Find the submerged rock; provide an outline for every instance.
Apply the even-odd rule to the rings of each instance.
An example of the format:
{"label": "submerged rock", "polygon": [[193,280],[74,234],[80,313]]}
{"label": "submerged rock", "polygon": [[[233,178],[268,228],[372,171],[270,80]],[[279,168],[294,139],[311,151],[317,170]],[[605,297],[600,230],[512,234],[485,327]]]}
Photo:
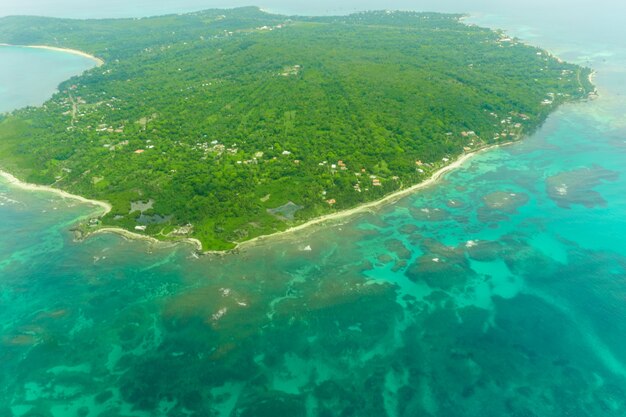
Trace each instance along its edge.
{"label": "submerged rock", "polygon": [[466,243],[465,247],[468,254],[471,259],[482,262],[490,262],[501,258],[507,251],[506,247],[501,242],[493,241],[470,241]]}
{"label": "submerged rock", "polygon": [[416,225],[409,223],[408,224],[404,224],[398,228],[398,231],[403,234],[410,235],[411,235],[419,230],[419,229]]}
{"label": "submerged rock", "polygon": [[231,415],[235,415],[239,417],[275,417],[279,416],[304,417],[307,415],[303,398],[297,395],[292,395],[277,391],[271,391],[249,396],[239,400],[239,403]]}
{"label": "submerged rock", "polygon": [[456,199],[451,199],[446,202],[447,207],[452,208],[461,208],[465,206],[465,204],[463,201]]}
{"label": "submerged rock", "polygon": [[496,210],[508,213],[512,213],[516,212],[518,208],[524,205],[529,201],[529,197],[527,194],[523,193],[508,191],[498,191],[485,195],[483,199],[487,208],[491,210]]}
{"label": "submerged rock", "polygon": [[404,274],[413,282],[423,281],[433,288],[447,289],[464,284],[473,272],[465,263],[458,260],[435,257],[431,255],[424,255],[416,260],[407,270]]}
{"label": "submerged rock", "polygon": [[393,261],[393,257],[388,254],[384,253],[386,254],[381,254],[377,256],[377,261],[381,263],[381,264],[385,264],[389,263]]}
{"label": "submerged rock", "polygon": [[591,168],[583,168],[571,171],[567,171],[547,178],[546,183],[546,189],[549,197],[560,207],[565,208],[569,208],[573,205],[581,205],[588,208],[592,208],[598,206],[605,206],[606,202],[600,193],[592,189],[606,181],[616,181],[620,175],[616,172],[612,171],[600,167],[596,165]]}
{"label": "submerged rock", "polygon": [[416,208],[412,207],[410,210],[412,216],[415,220],[422,221],[428,221],[435,222],[447,220],[449,217],[449,213],[443,209],[437,208],[427,208],[429,207]]}
{"label": "submerged rock", "polygon": [[411,259],[411,252],[400,240],[396,239],[390,239],[385,242],[385,248],[389,251],[396,255],[400,259]]}

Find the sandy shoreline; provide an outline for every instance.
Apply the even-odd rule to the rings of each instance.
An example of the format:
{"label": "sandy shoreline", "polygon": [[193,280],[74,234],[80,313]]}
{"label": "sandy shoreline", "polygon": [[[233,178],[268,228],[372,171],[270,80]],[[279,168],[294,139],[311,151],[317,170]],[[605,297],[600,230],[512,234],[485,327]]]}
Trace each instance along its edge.
{"label": "sandy shoreline", "polygon": [[73,49],[56,47],[41,45],[17,45],[2,43],[0,43],[0,46],[15,47],[31,48],[36,49],[42,49],[54,51],[67,53],[84,57],[92,60],[96,62],[97,67],[104,65],[104,61],[101,59],[85,52],[78,50]]}
{"label": "sandy shoreline", "polygon": [[[194,245],[198,251],[207,254],[221,254],[231,252],[258,244],[269,239],[281,237],[323,223],[347,218],[356,214],[365,212],[402,198],[419,190],[430,186],[437,182],[443,175],[457,168],[478,153],[498,147],[512,144],[514,142],[509,142],[489,146],[461,155],[453,162],[441,168],[435,172],[427,179],[417,184],[390,194],[378,200],[362,204],[356,207],[344,210],[315,218],[282,231],[266,235],[259,236],[243,242],[235,242],[236,245],[234,249],[223,251],[203,251],[201,242],[194,238],[182,238],[170,241],[161,240],[148,235],[136,233],[125,229],[113,227],[101,227],[87,233],[84,237],[104,233],[114,233],[128,239],[141,240],[153,243],[163,243],[167,244],[186,243]],[[81,202],[101,207],[104,211],[99,216],[104,216],[111,211],[112,207],[108,202],[88,199],[81,196],[72,194],[55,188],[26,183],[19,180],[11,174],[0,170],[0,176],[6,179],[9,183],[25,190],[51,192],[65,198],[73,199]],[[78,55],[95,61],[98,67],[104,64],[103,60],[87,53],[79,50],[41,45],[15,45],[0,43],[0,46],[8,46],[50,50]],[[596,72],[592,71],[589,75],[589,80],[592,85]],[[471,16],[461,17],[460,21]]]}
{"label": "sandy shoreline", "polygon": [[[427,179],[408,188],[393,193],[381,199],[360,205],[351,209],[344,210],[315,218],[301,224],[273,234],[259,236],[243,242],[236,242],[235,248],[227,251],[204,251],[205,254],[227,253],[248,247],[273,238],[283,237],[289,234],[326,222],[343,219],[378,207],[406,196],[435,183],[445,174],[457,168],[476,154],[497,147],[512,144],[509,142],[490,146],[462,155],[453,162],[441,168],[435,172]],[[10,174],[0,170],[0,176],[4,177],[10,183],[27,190],[52,192],[65,198],[71,198],[86,203],[99,206],[104,209],[103,216],[113,208],[107,202],[92,200],[57,189],[50,187],[35,185],[22,182]],[[108,227],[103,227],[90,232],[86,236],[103,233],[114,233],[129,239],[141,240],[153,243],[168,243],[151,236],[137,233],[122,228]],[[104,65],[104,61],[94,56],[78,50],[40,45],[13,45],[0,43],[0,46],[16,46],[56,51],[74,54],[94,60],[98,66]],[[194,245],[198,251],[202,251],[202,245],[199,240],[192,238],[181,238],[169,243],[185,243]],[[594,71],[589,74],[589,80],[592,85],[596,72]]]}
{"label": "sandy shoreline", "polygon": [[[182,243],[190,244],[196,247],[199,252],[202,252],[202,245],[199,240],[192,238],[183,238],[171,241],[161,240],[154,237],[133,232],[125,229],[114,227],[103,227],[94,230],[86,235],[85,238],[94,235],[106,233],[111,233],[116,234],[130,240],[140,240],[159,245],[167,244],[174,245]],[[208,254],[212,252],[204,252]]]}
{"label": "sandy shoreline", "polygon": [[243,249],[248,246],[252,246],[266,240],[284,236],[307,228],[315,225],[331,221],[343,219],[354,215],[359,214],[395,201],[411,194],[419,190],[433,185],[447,173],[459,167],[471,158],[479,153],[499,147],[513,144],[515,142],[507,142],[500,144],[496,144],[482,148],[472,152],[464,154],[451,163],[441,168],[435,172],[427,179],[410,187],[398,191],[388,195],[378,200],[363,204],[353,208],[322,216],[312,219],[304,223],[273,234],[259,236],[250,240],[238,243],[234,250]]}
{"label": "sandy shoreline", "polygon": [[87,199],[87,198],[77,195],[69,193],[65,191],[51,187],[27,183],[18,179],[10,173],[0,170],[0,177],[4,178],[8,183],[16,187],[29,191],[39,191],[52,193],[64,198],[76,200],[80,202],[100,207],[102,210],[100,216],[104,216],[112,210],[112,206],[108,203],[103,201]]}
{"label": "sandy shoreline", "polygon": [[597,72],[594,70],[592,70],[589,75],[588,78],[589,81],[592,86],[593,86],[594,90],[590,95],[595,95],[593,96],[599,97],[599,93],[596,85],[594,82],[595,79],[597,75]]}
{"label": "sandy shoreline", "polygon": [[[102,210],[99,214],[100,217],[104,216],[110,212],[113,207],[105,201],[96,200],[92,200],[75,194],[71,194],[65,191],[43,185],[32,184],[21,181],[7,172],[0,170],[0,177],[4,178],[9,184],[26,191],[40,191],[57,195],[63,198],[74,200],[102,208]],[[114,233],[129,239],[142,240],[153,243],[168,243],[167,241],[161,240],[150,236],[132,232],[128,230],[117,227],[102,227],[89,233],[85,237],[102,233]],[[199,240],[190,238],[182,238],[169,243],[188,243],[196,246],[198,250],[202,250],[202,245]]]}
{"label": "sandy shoreline", "polygon": [[[101,217],[107,214],[112,210],[112,206],[108,202],[89,199],[78,195],[72,194],[62,190],[47,186],[38,185],[24,182],[18,179],[10,173],[0,170],[0,177],[5,179],[7,183],[18,188],[29,191],[36,191],[52,193],[63,198],[75,200],[79,202],[96,206],[103,209],[97,216]],[[154,243],[166,244],[187,243],[194,245],[201,252],[202,246],[199,240],[191,238],[182,238],[171,242],[160,240],[148,235],[139,234],[125,229],[113,227],[102,227],[89,232],[85,237],[103,233],[114,233],[129,239],[138,240],[142,240]]]}
{"label": "sandy shoreline", "polygon": [[[200,252],[207,254],[225,254],[258,244],[267,240],[282,237],[318,224],[347,218],[356,214],[362,213],[394,201],[434,184],[445,174],[459,167],[476,154],[501,146],[509,145],[514,142],[498,144],[479,149],[473,152],[463,154],[453,162],[441,168],[435,172],[427,179],[406,189],[400,190],[373,202],[365,203],[359,206],[315,218],[301,224],[273,234],[259,236],[244,242],[237,242],[235,248],[224,251],[203,251],[201,242],[194,238],[182,238],[170,241],[158,239],[152,236],[136,233],[125,229],[114,227],[101,227],[87,233],[84,238],[97,234],[112,233],[119,235],[127,239],[140,240],[156,244],[173,244],[184,243],[193,245]],[[49,192],[65,198],[76,200],[80,202],[100,207],[102,211],[98,216],[103,217],[112,210],[112,206],[107,202],[90,199],[51,187],[32,184],[21,181],[10,173],[0,170],[0,177],[4,178],[9,184],[28,191],[36,191]]]}

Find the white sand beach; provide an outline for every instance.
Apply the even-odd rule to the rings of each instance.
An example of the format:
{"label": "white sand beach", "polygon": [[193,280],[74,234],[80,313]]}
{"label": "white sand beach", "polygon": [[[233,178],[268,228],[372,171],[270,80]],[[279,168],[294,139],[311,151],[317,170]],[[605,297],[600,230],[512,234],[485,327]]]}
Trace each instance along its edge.
{"label": "white sand beach", "polygon": [[199,240],[192,238],[183,238],[170,241],[158,239],[148,235],[136,233],[125,229],[114,227],[102,227],[95,230],[86,236],[87,237],[98,234],[107,233],[111,233],[119,235],[127,239],[134,240],[140,240],[155,244],[168,245],[172,245],[182,243],[190,244],[196,247],[197,251],[202,251],[202,245]]}
{"label": "white sand beach", "polygon": [[104,60],[82,51],[73,49],[56,47],[49,46],[43,45],[17,45],[2,43],[0,43],[0,46],[17,47],[31,48],[38,49],[42,49],[54,51],[67,53],[84,57],[95,61],[98,67],[104,65]]}
{"label": "white sand beach", "polygon": [[[501,146],[509,145],[513,142],[509,142],[482,148],[473,152],[465,153],[452,162],[433,173],[429,178],[417,184],[393,193],[381,199],[358,206],[351,209],[344,210],[315,218],[301,224],[276,233],[261,236],[242,242],[237,242],[235,248],[227,251],[203,251],[202,244],[197,238],[183,238],[169,241],[161,240],[148,235],[136,233],[125,229],[113,227],[104,227],[95,229],[86,236],[104,233],[114,233],[128,239],[141,240],[152,243],[170,244],[175,243],[186,243],[195,246],[197,250],[207,254],[220,254],[227,253],[255,245],[273,238],[284,237],[292,233],[323,223],[345,219],[351,216],[372,210],[383,205],[391,203],[401,198],[434,184],[447,173],[459,167],[476,154]],[[32,184],[21,181],[11,174],[0,170],[0,176],[9,183],[24,190],[50,192],[62,197],[101,207],[103,209],[100,216],[104,216],[111,211],[112,207],[108,202],[89,199],[47,186]]]}
{"label": "white sand beach", "polygon": [[109,203],[102,201],[88,199],[81,196],[75,195],[62,190],[51,187],[27,183],[18,179],[10,173],[0,170],[0,177],[4,178],[8,183],[19,188],[30,191],[40,191],[53,193],[63,198],[72,199],[88,204],[100,207],[102,208],[101,216],[105,215],[111,211],[112,207]]}
{"label": "white sand beach", "polygon": [[433,185],[447,173],[459,167],[471,158],[477,154],[491,149],[503,146],[510,145],[515,142],[508,142],[482,148],[475,151],[463,154],[454,161],[436,171],[427,179],[410,187],[398,191],[388,195],[381,199],[358,206],[351,209],[344,210],[315,218],[308,221],[300,225],[292,227],[281,232],[261,236],[242,242],[238,243],[235,249],[240,249],[257,244],[265,240],[287,235],[294,232],[302,230],[311,226],[331,221],[340,220],[361,213],[372,210],[383,205],[392,203],[402,198],[419,190]]}

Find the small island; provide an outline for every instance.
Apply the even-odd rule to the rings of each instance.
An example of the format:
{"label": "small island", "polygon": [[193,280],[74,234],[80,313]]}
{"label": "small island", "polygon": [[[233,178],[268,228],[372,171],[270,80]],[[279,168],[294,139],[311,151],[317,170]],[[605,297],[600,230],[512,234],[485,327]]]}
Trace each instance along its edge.
{"label": "small island", "polygon": [[560,103],[587,98],[595,90],[590,80],[591,70],[561,61],[544,50],[529,46],[500,32],[462,23],[462,15],[386,11],[357,13],[338,17],[299,17],[270,14],[253,7],[136,19],[74,20],[35,17],[9,17],[0,19],[0,42],[15,45],[39,45],[83,51],[102,60],[103,64],[61,84],[57,93],[41,107],[29,107],[0,116],[0,167],[23,181],[107,202],[105,214],[78,227],[83,234],[120,229],[134,234],[166,241],[195,240],[206,250],[230,250],[239,243],[292,228],[318,218],[369,204],[421,183],[460,158],[488,147],[515,141],[537,129]]}

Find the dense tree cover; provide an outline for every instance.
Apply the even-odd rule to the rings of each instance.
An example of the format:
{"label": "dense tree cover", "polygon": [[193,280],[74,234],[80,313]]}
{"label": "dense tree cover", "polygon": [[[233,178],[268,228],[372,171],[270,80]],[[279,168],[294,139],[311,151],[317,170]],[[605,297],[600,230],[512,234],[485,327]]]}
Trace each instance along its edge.
{"label": "dense tree cover", "polygon": [[[512,140],[535,129],[559,103],[587,96],[593,87],[588,80],[589,70],[560,61],[548,53],[487,29],[461,24],[460,16],[402,12],[371,12],[339,17],[303,18],[266,14],[253,7],[141,19],[82,21],[20,17],[0,19],[0,42],[61,46],[84,50],[106,59],[106,64],[62,84],[58,93],[42,107],[21,109],[0,121],[0,164],[31,182],[46,184],[112,203],[115,208],[101,222],[133,230],[146,225],[145,233],[164,238],[187,235],[199,238],[207,249],[227,249],[237,242],[273,232],[322,214],[351,207],[419,182],[437,168],[461,154],[489,144]],[[267,211],[291,202],[303,208],[296,211],[294,221]],[[152,207],[131,213],[131,201],[154,201]]]}

